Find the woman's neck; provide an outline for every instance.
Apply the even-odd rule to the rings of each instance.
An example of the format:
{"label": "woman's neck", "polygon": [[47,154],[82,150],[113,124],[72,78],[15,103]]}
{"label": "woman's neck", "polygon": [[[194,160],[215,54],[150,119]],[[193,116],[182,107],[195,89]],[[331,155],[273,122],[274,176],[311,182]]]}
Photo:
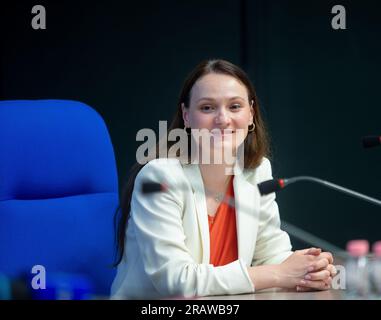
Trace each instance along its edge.
{"label": "woman's neck", "polygon": [[224,192],[227,186],[228,182],[232,175],[226,173],[233,170],[233,166],[227,165],[203,164],[199,164],[200,171],[202,176],[205,188],[211,191],[216,192]]}

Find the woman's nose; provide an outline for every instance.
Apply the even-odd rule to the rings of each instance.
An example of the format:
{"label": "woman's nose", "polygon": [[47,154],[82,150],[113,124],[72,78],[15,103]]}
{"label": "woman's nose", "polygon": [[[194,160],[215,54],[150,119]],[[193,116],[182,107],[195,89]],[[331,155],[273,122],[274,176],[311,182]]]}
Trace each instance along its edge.
{"label": "woman's nose", "polygon": [[222,109],[223,110],[219,110],[217,115],[216,116],[215,121],[217,125],[225,125],[230,123],[230,118],[226,111]]}

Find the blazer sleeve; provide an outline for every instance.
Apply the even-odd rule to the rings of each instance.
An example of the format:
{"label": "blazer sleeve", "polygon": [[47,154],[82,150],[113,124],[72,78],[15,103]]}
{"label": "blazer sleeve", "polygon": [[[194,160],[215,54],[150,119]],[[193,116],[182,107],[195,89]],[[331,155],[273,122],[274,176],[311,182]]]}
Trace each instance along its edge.
{"label": "blazer sleeve", "polygon": [[[183,176],[181,165],[172,163],[168,160],[163,159],[150,161],[141,171],[136,178],[131,204],[131,217],[140,251],[145,272],[150,278],[155,288],[164,296],[182,296],[187,297],[247,293],[254,291],[254,287],[249,277],[244,261],[238,260],[224,266],[215,267],[210,264],[200,264],[195,262],[185,243],[185,235],[182,225],[182,214],[184,202],[184,194],[180,187],[185,181],[178,177]],[[165,192],[145,195],[140,192],[141,186],[143,180],[165,183],[169,189]]]}
{"label": "blazer sleeve", "polygon": [[[257,240],[252,265],[278,264],[284,261],[288,256],[292,254],[292,248],[290,239],[287,233],[281,230],[280,225],[280,219],[278,205],[277,205],[275,193],[273,193],[261,197],[260,206],[260,216]],[[272,173],[271,165],[269,160],[265,158],[261,165],[261,171],[257,181],[259,183],[273,178]]]}

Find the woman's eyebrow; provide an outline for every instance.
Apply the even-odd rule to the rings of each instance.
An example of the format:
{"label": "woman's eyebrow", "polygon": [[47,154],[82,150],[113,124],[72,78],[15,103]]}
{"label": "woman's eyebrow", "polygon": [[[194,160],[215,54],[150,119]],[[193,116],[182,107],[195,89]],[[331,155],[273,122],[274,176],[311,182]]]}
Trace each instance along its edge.
{"label": "woman's eyebrow", "polygon": [[216,100],[215,99],[207,97],[205,97],[198,99],[197,102],[204,100],[212,101]]}
{"label": "woman's eyebrow", "polygon": [[[199,102],[203,100],[212,101],[218,100],[210,97],[203,97],[199,99],[196,101]],[[234,100],[239,99],[245,101],[245,99],[239,96],[236,96],[228,98],[230,100]]]}
{"label": "woman's eyebrow", "polygon": [[245,101],[245,99],[239,96],[236,96],[232,97],[228,100],[234,100],[239,99]]}

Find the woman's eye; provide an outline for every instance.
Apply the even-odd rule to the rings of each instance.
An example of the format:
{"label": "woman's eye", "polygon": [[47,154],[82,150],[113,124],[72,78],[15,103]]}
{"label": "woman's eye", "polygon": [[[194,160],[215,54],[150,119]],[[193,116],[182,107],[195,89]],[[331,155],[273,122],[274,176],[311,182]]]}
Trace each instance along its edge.
{"label": "woman's eye", "polygon": [[200,109],[205,112],[209,112],[213,110],[212,106],[208,105],[204,105],[203,107],[202,105]]}
{"label": "woman's eye", "polygon": [[233,104],[231,107],[231,109],[236,110],[241,108],[241,105],[239,104]]}

